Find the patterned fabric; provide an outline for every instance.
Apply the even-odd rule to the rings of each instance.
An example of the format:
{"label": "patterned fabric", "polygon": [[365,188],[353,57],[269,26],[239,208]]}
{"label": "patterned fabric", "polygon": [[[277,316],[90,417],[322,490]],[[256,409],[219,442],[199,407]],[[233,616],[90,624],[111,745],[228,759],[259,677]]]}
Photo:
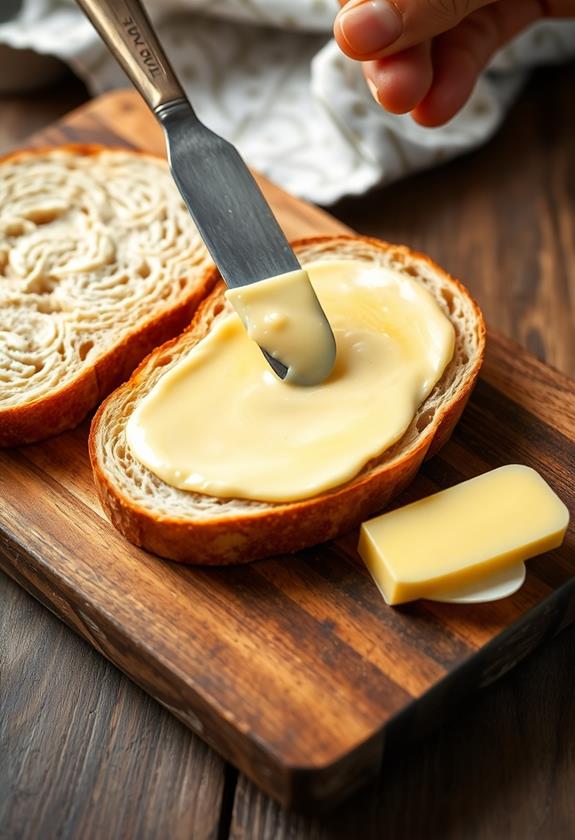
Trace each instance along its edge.
{"label": "patterned fabric", "polygon": [[[358,64],[343,56],[330,36],[338,0],[148,0],[147,5],[166,49],[199,115],[210,127],[235,143],[250,164],[293,193],[322,204],[330,204],[346,194],[357,194],[452,157],[482,143],[492,135],[526,77],[527,68],[535,64],[560,61],[575,55],[575,22],[546,22],[536,25],[500,53],[480,81],[467,105],[447,126],[431,130],[418,127],[409,117],[388,115],[371,99]],[[21,11],[10,21],[0,25],[0,43],[57,55],[69,63],[95,94],[127,83],[124,75],[72,0],[23,0]]]}

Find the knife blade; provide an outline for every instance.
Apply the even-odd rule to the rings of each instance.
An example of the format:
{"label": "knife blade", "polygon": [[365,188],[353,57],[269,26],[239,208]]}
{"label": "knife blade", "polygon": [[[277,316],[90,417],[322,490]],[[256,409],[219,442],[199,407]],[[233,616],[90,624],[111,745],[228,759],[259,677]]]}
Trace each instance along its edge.
{"label": "knife blade", "polygon": [[158,110],[157,115],[165,131],[169,161],[174,179],[198,229],[224,280],[229,287],[236,287],[299,269],[300,264],[256,182],[235,147],[198,120],[189,102],[181,101]]}
{"label": "knife blade", "polygon": [[[164,130],[171,173],[196,226],[225,282],[231,288],[257,282],[301,269],[300,264],[267,202],[236,148],[207,127],[198,119],[165,54],[148,16],[140,0],[76,0],[153,112]],[[285,378],[289,368],[264,349],[260,348],[278,376]],[[335,340],[324,313],[320,310],[325,322],[323,326],[330,340],[327,351],[335,356]]]}

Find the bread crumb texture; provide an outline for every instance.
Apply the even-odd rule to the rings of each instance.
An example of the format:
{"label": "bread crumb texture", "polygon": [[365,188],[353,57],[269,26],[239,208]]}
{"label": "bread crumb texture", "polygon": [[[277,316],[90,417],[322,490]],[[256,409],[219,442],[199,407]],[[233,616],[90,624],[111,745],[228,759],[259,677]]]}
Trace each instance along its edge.
{"label": "bread crumb texture", "polygon": [[[128,151],[87,147],[22,152],[7,158],[0,164],[0,418],[5,414],[5,442],[10,442],[10,425],[22,425],[22,410],[66,390],[68,404],[74,397],[73,384],[91,374],[94,381],[86,412],[116,383],[100,363],[130,337],[143,336],[152,323],[156,326],[186,303],[197,302],[205,294],[204,279],[211,262],[163,160]],[[115,357],[116,370],[125,377],[150,348],[144,341]],[[163,341],[189,322],[190,309],[187,320],[159,338]],[[59,428],[29,433],[28,438],[46,436]],[[70,414],[64,404],[62,414]]]}

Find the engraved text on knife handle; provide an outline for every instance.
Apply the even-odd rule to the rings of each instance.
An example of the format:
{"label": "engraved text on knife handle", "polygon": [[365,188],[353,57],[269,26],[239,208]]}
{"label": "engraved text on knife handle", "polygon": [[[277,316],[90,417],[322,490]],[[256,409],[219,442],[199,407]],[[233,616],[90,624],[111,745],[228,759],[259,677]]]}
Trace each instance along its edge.
{"label": "engraved text on knife handle", "polygon": [[84,11],[126,73],[153,111],[175,100],[186,97],[166,56],[145,10],[140,0],[76,0]]}

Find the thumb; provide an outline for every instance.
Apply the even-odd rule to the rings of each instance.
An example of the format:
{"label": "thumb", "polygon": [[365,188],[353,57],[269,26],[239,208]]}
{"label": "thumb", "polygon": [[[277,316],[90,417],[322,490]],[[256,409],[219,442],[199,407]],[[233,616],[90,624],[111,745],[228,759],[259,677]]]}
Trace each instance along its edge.
{"label": "thumb", "polygon": [[349,0],[337,15],[334,25],[334,35],[341,50],[355,60],[370,60],[386,57],[423,42],[454,27],[470,14],[495,0]]}

